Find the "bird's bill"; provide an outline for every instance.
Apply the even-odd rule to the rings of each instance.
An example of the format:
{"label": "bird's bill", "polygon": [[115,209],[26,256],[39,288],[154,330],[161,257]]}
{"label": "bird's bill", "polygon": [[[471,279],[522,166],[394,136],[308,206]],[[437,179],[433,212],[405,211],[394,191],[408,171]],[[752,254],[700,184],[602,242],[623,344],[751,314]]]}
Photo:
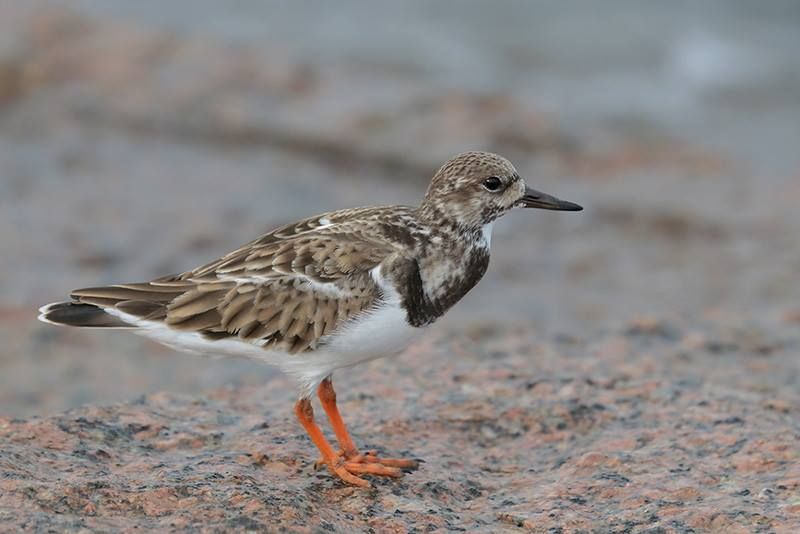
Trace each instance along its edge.
{"label": "bird's bill", "polygon": [[580,211],[584,208],[577,204],[559,199],[555,197],[535,190],[526,186],[525,194],[522,199],[522,207],[561,211]]}

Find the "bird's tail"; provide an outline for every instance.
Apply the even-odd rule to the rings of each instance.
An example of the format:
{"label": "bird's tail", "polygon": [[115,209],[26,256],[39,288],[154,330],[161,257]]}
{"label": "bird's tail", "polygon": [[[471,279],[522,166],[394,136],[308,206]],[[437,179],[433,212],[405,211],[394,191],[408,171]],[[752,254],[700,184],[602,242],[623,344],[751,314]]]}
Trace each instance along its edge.
{"label": "bird's tail", "polygon": [[102,308],[95,305],[75,302],[63,301],[49,304],[40,308],[38,319],[43,322],[56,325],[63,326],[98,328],[132,328],[133,326],[108,313]]}

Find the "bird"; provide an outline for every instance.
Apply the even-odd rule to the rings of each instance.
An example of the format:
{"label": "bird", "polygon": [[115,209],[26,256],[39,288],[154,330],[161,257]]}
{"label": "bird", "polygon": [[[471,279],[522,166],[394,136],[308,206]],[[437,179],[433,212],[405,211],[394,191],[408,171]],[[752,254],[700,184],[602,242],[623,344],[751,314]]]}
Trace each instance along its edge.
{"label": "bird", "polygon": [[[379,457],[377,451],[361,451],[352,439],[338,409],[332,373],[373,359],[399,354],[469,292],[483,277],[489,264],[493,224],[500,217],[520,207],[562,211],[581,211],[583,207],[530,188],[507,158],[489,152],[471,151],[456,155],[436,171],[419,206],[393,205],[344,209],[313,216],[273,230],[214,261],[185,272],[142,282],[72,290],[69,300],[40,307],[40,321],[63,326],[131,330],[177,350],[203,354],[248,357],[275,366],[295,380],[299,393],[293,412],[321,455],[320,460],[336,478],[355,486],[370,487],[366,475],[397,477],[418,467],[417,459]],[[334,449],[316,422],[311,401],[315,391],[339,445]]]}

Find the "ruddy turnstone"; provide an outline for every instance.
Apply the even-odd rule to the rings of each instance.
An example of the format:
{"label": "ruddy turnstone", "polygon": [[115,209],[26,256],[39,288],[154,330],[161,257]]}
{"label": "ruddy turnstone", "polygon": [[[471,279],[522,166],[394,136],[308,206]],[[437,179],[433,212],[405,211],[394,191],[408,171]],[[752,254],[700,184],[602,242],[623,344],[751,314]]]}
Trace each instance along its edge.
{"label": "ruddy turnstone", "polygon": [[[301,393],[294,412],[330,470],[344,481],[361,487],[370,485],[360,474],[400,477],[403,469],[417,467],[414,460],[381,458],[373,451],[361,453],[353,442],[338,411],[331,376],[335,370],[400,352],[475,286],[488,268],[493,221],[517,207],[578,211],[583,208],[529,188],[507,159],[487,152],[466,152],[451,159],[437,171],[419,207],[392,206],[346,209],[314,216],[272,231],[217,260],[187,272],[150,281],[74,290],[69,301],[53,303],[40,309],[42,322],[68,326],[128,329],[181,351],[250,357],[276,366],[298,381]],[[337,453],[314,421],[311,398],[315,389],[341,448]]]}

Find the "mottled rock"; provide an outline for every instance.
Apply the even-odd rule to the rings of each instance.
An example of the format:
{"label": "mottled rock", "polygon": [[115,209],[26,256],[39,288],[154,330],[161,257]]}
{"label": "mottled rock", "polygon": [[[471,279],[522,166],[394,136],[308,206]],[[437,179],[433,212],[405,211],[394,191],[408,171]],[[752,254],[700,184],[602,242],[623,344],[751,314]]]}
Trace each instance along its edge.
{"label": "mottled rock", "polygon": [[[728,349],[720,353],[713,342],[686,347],[684,341],[697,326],[638,320],[632,325],[582,341],[549,343],[520,331],[484,329],[468,338],[454,332],[433,337],[393,361],[377,361],[336,376],[341,408],[359,445],[389,454],[424,458],[421,468],[399,480],[374,479],[371,490],[351,488],[312,466],[317,453],[290,414],[294,395],[286,380],[275,379],[262,386],[227,387],[195,396],[153,394],[134,402],[104,407],[88,406],[51,417],[0,420],[0,530],[171,529],[206,532],[286,529],[303,532],[372,530],[376,532],[525,530],[537,532],[790,532],[800,530],[800,467],[798,400],[798,333],[775,327],[739,329],[715,323],[702,324],[708,340],[725,339]],[[776,346],[767,357],[752,348],[765,342]],[[767,362],[754,370],[748,366],[755,359]]]}

